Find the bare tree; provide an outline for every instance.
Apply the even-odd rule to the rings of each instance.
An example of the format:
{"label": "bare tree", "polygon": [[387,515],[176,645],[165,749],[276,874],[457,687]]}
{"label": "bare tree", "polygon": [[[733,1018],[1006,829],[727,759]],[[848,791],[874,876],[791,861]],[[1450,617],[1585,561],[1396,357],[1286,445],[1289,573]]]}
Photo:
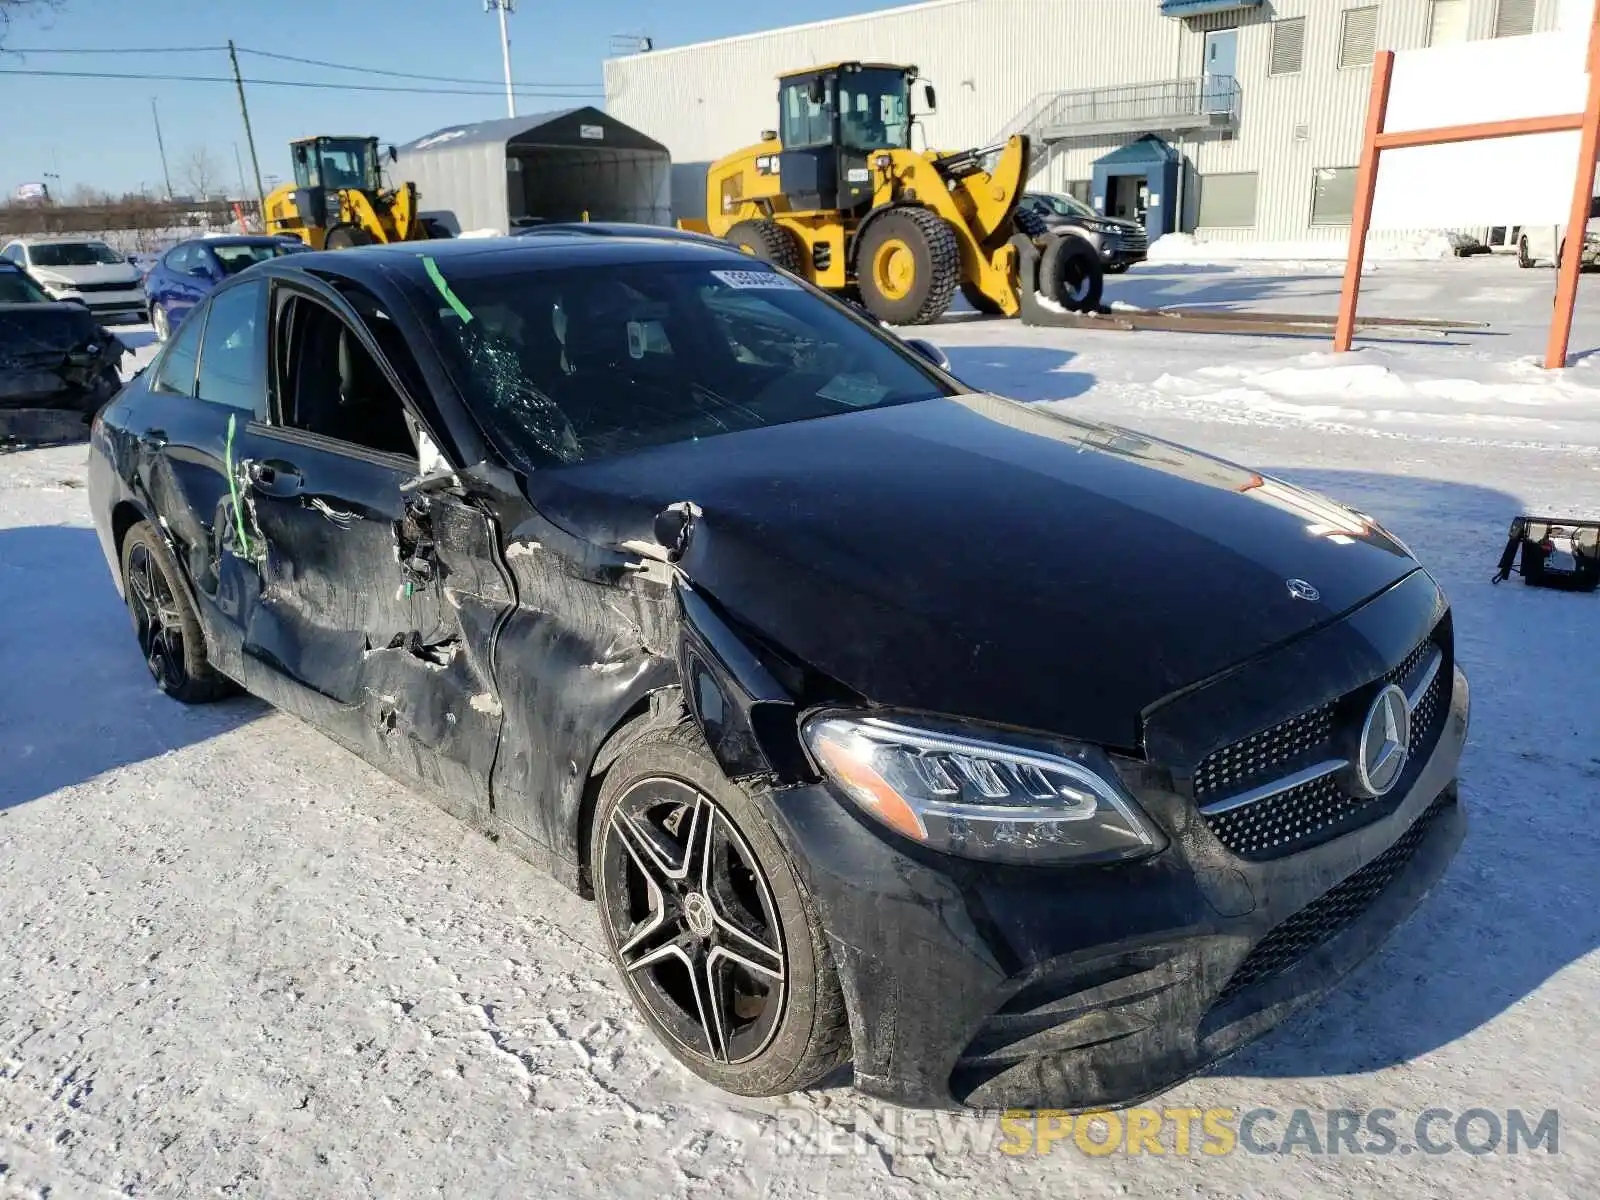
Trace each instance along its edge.
{"label": "bare tree", "polygon": [[215,156],[206,146],[198,145],[189,150],[179,163],[179,177],[187,189],[195,199],[204,200],[210,196],[220,177],[220,169]]}
{"label": "bare tree", "polygon": [[0,0],[0,50],[4,49],[7,36],[11,29],[13,18],[25,15],[31,12],[40,13],[59,10],[65,0]]}

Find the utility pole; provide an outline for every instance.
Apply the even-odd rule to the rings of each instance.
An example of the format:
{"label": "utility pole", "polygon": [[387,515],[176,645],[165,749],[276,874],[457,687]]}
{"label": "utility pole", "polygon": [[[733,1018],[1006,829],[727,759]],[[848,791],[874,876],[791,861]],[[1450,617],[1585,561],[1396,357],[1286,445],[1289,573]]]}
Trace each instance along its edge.
{"label": "utility pole", "polygon": [[246,192],[246,187],[238,143],[234,140],[233,148],[238,176],[240,198],[243,200]]}
{"label": "utility pole", "polygon": [[508,13],[515,11],[515,0],[485,0],[485,11],[497,11],[502,48],[508,116],[513,117],[517,116],[514,95],[507,19]]}
{"label": "utility pole", "polygon": [[156,135],[161,159],[168,202],[171,202],[174,198],[169,169],[159,119],[157,99],[152,96],[151,103]]}
{"label": "utility pole", "polygon": [[239,99],[249,152],[251,159],[258,200],[258,212],[262,223],[262,228],[266,230],[265,195],[261,181],[261,175],[241,76],[234,42],[231,38],[227,44]]}

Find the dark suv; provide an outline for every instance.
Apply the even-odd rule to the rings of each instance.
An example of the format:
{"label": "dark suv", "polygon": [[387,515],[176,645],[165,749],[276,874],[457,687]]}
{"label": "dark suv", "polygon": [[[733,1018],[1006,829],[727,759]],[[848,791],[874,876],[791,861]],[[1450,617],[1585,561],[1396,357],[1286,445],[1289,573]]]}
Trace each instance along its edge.
{"label": "dark suv", "polygon": [[1069,228],[1092,244],[1099,254],[1104,268],[1108,273],[1121,273],[1147,257],[1148,233],[1140,222],[1107,216],[1069,195],[1035,192],[1028,192],[1020,199],[1019,206],[1035,215],[1049,228]]}
{"label": "dark suv", "polygon": [[1250,470],[1137,434],[972,390],[847,306],[727,246],[677,239],[551,232],[517,239],[431,242],[274,258],[224,283],[197,304],[152,365],[104,410],[93,429],[88,496],[106,556],[155,681],[176,700],[202,702],[241,686],[302,717],[594,900],[621,980],[651,1029],[690,1070],[732,1092],[764,1095],[810,1086],[852,1061],[858,1087],[905,1102],[1085,1108],[1157,1093],[1307,1004],[1382,943],[1444,871],[1466,828],[1455,785],[1468,708],[1445,596],[1405,548],[1368,517]]}

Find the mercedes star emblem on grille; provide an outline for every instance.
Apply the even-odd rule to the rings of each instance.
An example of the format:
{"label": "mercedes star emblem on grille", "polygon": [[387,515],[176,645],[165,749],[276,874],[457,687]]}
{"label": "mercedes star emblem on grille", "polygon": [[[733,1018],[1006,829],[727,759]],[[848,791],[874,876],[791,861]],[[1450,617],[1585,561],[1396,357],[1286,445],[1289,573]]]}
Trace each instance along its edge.
{"label": "mercedes star emblem on grille", "polygon": [[1378,694],[1369,710],[1361,734],[1355,763],[1358,785],[1371,797],[1381,797],[1390,791],[1399,779],[1410,751],[1411,716],[1405,692],[1397,685],[1389,685]]}
{"label": "mercedes star emblem on grille", "polygon": [[1286,581],[1289,593],[1292,598],[1315,602],[1321,599],[1319,590],[1305,580],[1292,578]]}

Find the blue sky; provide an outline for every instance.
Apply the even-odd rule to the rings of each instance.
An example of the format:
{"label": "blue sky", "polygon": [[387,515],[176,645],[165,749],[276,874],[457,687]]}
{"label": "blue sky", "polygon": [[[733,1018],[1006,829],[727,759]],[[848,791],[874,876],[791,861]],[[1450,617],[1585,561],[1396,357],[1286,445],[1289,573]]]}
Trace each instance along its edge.
{"label": "blue sky", "polygon": [[[7,49],[115,49],[115,54],[0,53],[0,70],[59,70],[223,76],[229,72],[226,52],[139,54],[137,48],[221,46],[231,37],[240,47],[394,71],[486,81],[485,95],[415,95],[246,85],[262,174],[288,175],[287,140],[313,133],[370,133],[397,144],[454,122],[505,116],[497,20],[478,0],[250,0],[64,0],[59,12],[15,19],[5,41]],[[120,190],[163,187],[150,101],[156,97],[174,186],[184,191],[182,163],[199,147],[208,148],[229,191],[239,187],[233,149],[237,143],[247,179],[251,168],[232,84],[0,76],[0,194],[9,197],[17,184],[59,175],[51,189],[62,195],[78,183]],[[648,33],[660,47],[754,31],[784,22],[777,9],[722,0],[692,2],[519,0],[510,19],[514,76],[519,82],[579,85],[599,102],[602,67],[613,34]],[[408,81],[305,66],[245,55],[240,64],[246,77],[442,88],[472,86]],[[810,0],[792,19],[822,19],[889,7],[894,0]],[[589,102],[568,97],[527,95],[518,98],[519,114]]]}

